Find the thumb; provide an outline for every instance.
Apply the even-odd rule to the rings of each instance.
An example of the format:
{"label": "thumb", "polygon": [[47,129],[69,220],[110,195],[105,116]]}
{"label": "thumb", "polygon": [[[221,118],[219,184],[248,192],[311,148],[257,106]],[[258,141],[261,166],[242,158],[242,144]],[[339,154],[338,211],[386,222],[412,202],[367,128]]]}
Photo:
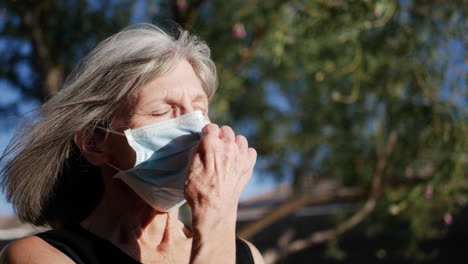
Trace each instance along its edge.
{"label": "thumb", "polygon": [[166,216],[167,214],[166,224],[161,242],[161,243],[158,247],[161,249],[165,248],[172,240],[173,239],[172,234],[174,234],[173,229],[174,229],[174,225],[171,213],[167,213]]}

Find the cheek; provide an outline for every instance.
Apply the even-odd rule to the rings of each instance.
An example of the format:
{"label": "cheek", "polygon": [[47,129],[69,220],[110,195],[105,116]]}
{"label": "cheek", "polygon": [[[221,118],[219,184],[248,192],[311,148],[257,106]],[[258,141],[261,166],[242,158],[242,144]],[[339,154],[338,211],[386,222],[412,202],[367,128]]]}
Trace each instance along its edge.
{"label": "cheek", "polygon": [[135,151],[129,146],[127,141],[125,137],[115,136],[113,134],[112,139],[109,143],[111,143],[110,153],[112,166],[113,165],[123,170],[127,170],[133,168],[135,163],[136,157]]}

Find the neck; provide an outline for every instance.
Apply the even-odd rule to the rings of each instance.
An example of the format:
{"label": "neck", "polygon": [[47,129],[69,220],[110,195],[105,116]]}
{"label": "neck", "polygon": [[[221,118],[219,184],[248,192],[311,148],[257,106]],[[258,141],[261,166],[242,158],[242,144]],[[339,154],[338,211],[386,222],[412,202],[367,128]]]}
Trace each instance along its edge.
{"label": "neck", "polygon": [[[178,219],[178,210],[168,213],[159,212],[155,210],[138,197],[125,183],[118,179],[114,179],[107,174],[103,169],[103,177],[105,189],[101,201],[93,211],[81,224],[87,230],[117,245],[125,245],[140,244],[150,240],[152,245],[159,245],[162,241],[166,232],[177,233],[174,235],[187,237],[183,231],[183,225]],[[170,224],[171,228],[167,228]]]}

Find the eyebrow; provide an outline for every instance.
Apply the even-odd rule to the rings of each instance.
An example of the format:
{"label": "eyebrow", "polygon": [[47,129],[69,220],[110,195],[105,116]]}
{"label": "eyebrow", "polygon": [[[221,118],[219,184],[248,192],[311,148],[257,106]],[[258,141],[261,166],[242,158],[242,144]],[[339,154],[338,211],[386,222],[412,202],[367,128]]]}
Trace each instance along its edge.
{"label": "eyebrow", "polygon": [[[142,107],[147,108],[145,107],[149,107],[153,108],[157,103],[173,103],[178,101],[176,100],[169,99],[166,97],[162,98],[152,99],[147,102],[140,107]],[[202,93],[197,95],[196,95],[192,102],[201,102],[209,104],[209,100],[206,94]]]}
{"label": "eyebrow", "polygon": [[209,100],[208,101],[208,96],[205,94],[200,94],[196,96],[194,100],[194,101],[203,100],[208,102]]}
{"label": "eyebrow", "polygon": [[[209,101],[207,95],[203,94],[199,94],[195,96],[195,98],[191,101],[206,101],[208,103]],[[177,100],[169,99],[167,98],[163,98],[162,100],[158,100],[158,102],[169,102],[171,103],[179,101]]]}

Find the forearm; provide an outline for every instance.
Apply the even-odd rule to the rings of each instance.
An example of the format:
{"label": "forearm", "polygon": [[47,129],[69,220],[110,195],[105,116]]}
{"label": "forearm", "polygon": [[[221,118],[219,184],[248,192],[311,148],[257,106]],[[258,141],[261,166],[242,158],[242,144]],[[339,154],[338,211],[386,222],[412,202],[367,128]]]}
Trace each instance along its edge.
{"label": "forearm", "polygon": [[205,214],[201,216],[194,214],[192,223],[193,233],[193,238],[190,264],[213,263],[230,263],[234,264],[236,261],[235,232],[236,216],[227,216],[211,215]]}
{"label": "forearm", "polygon": [[240,195],[251,177],[256,158],[256,151],[248,146],[248,142],[243,136],[235,135],[231,128],[224,126],[220,128],[215,124],[208,124],[203,128],[202,137],[190,168],[185,184],[185,196],[192,210],[192,220],[193,238],[191,256],[191,263],[236,263],[236,241],[235,230],[237,214],[237,207]]}

